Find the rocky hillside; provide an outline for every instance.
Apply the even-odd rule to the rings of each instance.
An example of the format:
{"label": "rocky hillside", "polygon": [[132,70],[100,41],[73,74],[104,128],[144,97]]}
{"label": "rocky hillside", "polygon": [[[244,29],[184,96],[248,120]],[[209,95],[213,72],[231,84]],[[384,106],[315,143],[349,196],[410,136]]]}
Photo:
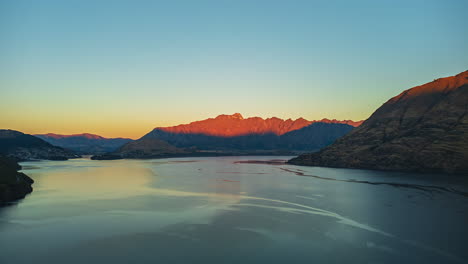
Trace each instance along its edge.
{"label": "rocky hillside", "polygon": [[26,175],[17,171],[21,169],[21,168],[15,160],[0,155],[0,204],[1,204],[19,199],[24,198],[26,194],[32,192],[32,186],[33,180]]}
{"label": "rocky hillside", "polygon": [[6,156],[11,157],[19,161],[40,159],[53,160],[65,160],[71,158],[80,157],[71,151],[58,147],[52,145],[37,137],[19,132],[20,131],[0,129],[0,154]]}
{"label": "rocky hillside", "polygon": [[131,139],[123,138],[107,138],[92,134],[84,133],[82,134],[64,135],[50,133],[46,134],[40,134],[34,135],[53,145],[72,150],[81,154],[97,154],[111,152],[115,151],[126,143],[132,141]]}
{"label": "rocky hillside", "polygon": [[374,112],[372,116],[360,126],[328,147],[317,153],[305,154],[289,161],[293,164],[303,165],[390,170],[430,172],[463,173],[468,173],[468,70],[455,76],[437,79],[432,82],[406,90],[397,96],[392,98]]}

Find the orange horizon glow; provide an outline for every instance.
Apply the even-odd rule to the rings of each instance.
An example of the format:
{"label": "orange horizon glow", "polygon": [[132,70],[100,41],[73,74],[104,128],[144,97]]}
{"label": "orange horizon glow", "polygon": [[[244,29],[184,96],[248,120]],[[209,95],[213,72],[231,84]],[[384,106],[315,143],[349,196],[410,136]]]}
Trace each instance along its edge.
{"label": "orange horizon glow", "polygon": [[[92,134],[108,138],[125,138],[136,139],[140,138],[154,129],[158,127],[174,127],[181,126],[210,118],[214,118],[217,116],[208,116],[194,120],[178,122],[173,120],[169,120],[157,122],[151,122],[147,120],[116,120],[108,119],[104,121],[92,119],[65,118],[51,119],[40,119],[26,120],[17,118],[8,120],[1,123],[10,123],[10,125],[2,125],[0,129],[10,129],[19,131],[28,134],[46,134],[50,133],[62,135],[86,134]],[[311,119],[305,118],[308,123],[322,119]],[[273,118],[273,117],[262,118],[262,119]],[[290,119],[295,120],[302,117]],[[286,120],[290,118],[280,118]],[[245,117],[246,120],[251,117]],[[352,120],[356,122],[361,120]]]}

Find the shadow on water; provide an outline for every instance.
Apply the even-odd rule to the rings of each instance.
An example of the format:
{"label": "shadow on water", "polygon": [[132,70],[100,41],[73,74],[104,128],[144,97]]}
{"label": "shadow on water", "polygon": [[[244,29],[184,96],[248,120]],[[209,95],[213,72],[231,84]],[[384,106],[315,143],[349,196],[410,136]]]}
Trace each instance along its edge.
{"label": "shadow on water", "polygon": [[233,162],[236,164],[261,164],[278,165],[285,165],[287,164],[287,160],[277,159],[274,159],[270,160],[246,160]]}
{"label": "shadow on water", "polygon": [[356,180],[352,179],[346,180],[339,179],[306,174],[301,170],[296,170],[284,168],[278,168],[287,172],[293,173],[299,176],[311,177],[324,180],[336,181],[343,182],[356,183],[360,183],[374,185],[386,185],[398,188],[409,188],[419,190],[433,194],[434,192],[440,193],[447,192],[468,197],[468,192],[461,191],[453,188],[447,187],[427,185],[411,184],[404,183],[384,182],[376,182],[360,180]]}
{"label": "shadow on water", "polygon": [[[461,191],[454,188],[430,185],[410,184],[406,183],[384,182],[377,182],[364,180],[360,180],[348,179],[346,180],[307,174],[306,175],[304,170],[297,169],[279,168],[284,171],[292,173],[296,175],[301,176],[310,177],[323,180],[336,181],[342,182],[357,183],[367,184],[374,185],[386,185],[398,188],[407,188],[414,189],[426,192],[431,194],[436,193],[441,193],[446,192],[468,197],[468,192]],[[287,165],[287,160],[277,159],[272,160],[249,160],[235,161],[234,164],[255,164],[278,165]]]}
{"label": "shadow on water", "polygon": [[5,202],[0,203],[0,217],[1,215],[2,209],[7,208],[13,207],[17,207],[23,200],[28,198],[28,196],[30,196],[32,192],[25,194],[25,197],[14,200],[13,201]]}
{"label": "shadow on water", "polygon": [[8,226],[8,217],[9,213],[17,209],[19,204],[21,203],[23,199],[27,198],[28,195],[31,195],[29,194],[27,194],[25,198],[9,202],[0,204],[0,232],[4,227],[5,225]]}

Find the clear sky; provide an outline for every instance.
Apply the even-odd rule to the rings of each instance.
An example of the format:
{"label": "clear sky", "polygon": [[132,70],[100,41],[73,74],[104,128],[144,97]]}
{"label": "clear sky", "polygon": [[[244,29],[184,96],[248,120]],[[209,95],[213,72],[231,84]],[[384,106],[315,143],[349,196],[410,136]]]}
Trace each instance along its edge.
{"label": "clear sky", "polygon": [[366,118],[380,105],[403,90],[442,77],[453,75],[468,69],[468,0],[314,1],[253,1],[194,0],[180,1],[60,1],[42,1],[2,0],[0,7],[0,128],[10,128],[29,133],[94,133],[110,137],[120,136],[138,138],[157,126],[173,125],[238,112],[248,116],[315,119],[328,118],[361,120]]}

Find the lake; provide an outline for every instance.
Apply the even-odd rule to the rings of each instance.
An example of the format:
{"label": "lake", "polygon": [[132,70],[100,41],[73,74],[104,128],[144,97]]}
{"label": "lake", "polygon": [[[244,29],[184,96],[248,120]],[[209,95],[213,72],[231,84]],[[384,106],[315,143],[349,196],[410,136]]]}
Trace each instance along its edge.
{"label": "lake", "polygon": [[55,161],[22,162],[23,171],[35,180],[33,193],[15,204],[0,208],[0,263],[274,263],[468,263],[468,185],[466,177],[294,166],[277,162],[291,157],[207,157],[142,160],[93,161],[86,159]]}

